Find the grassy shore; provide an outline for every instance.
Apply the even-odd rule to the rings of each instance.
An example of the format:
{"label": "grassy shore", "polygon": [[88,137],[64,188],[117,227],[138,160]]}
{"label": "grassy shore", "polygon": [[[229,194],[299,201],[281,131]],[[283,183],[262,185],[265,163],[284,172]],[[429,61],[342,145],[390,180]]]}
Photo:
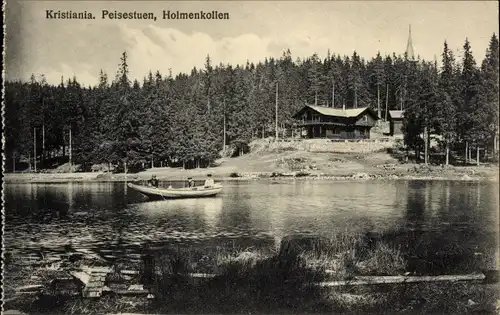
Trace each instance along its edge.
{"label": "grassy shore", "polygon": [[[393,313],[446,313],[450,314],[471,313],[493,314],[500,310],[498,286],[475,283],[430,283],[328,288],[314,285],[321,281],[336,279],[349,279],[356,275],[403,275],[406,270],[406,260],[401,251],[382,241],[372,241],[360,234],[345,231],[329,238],[284,239],[278,247],[248,248],[223,247],[196,249],[187,247],[166,248],[159,252],[143,256],[142,264],[137,267],[140,272],[134,277],[125,279],[120,273],[120,269],[133,267],[117,263],[105,279],[108,287],[139,282],[147,286],[154,295],[153,299],[109,295],[96,299],[48,297],[21,297],[10,301],[13,285],[21,285],[21,278],[25,283],[27,274],[48,278],[51,271],[45,269],[37,270],[15,269],[12,264],[7,266],[5,277],[7,300],[4,309],[16,309],[27,313],[96,314],[128,312],[157,314],[174,313],[302,313],[306,312]],[[189,273],[213,273],[215,278],[192,278]]]}

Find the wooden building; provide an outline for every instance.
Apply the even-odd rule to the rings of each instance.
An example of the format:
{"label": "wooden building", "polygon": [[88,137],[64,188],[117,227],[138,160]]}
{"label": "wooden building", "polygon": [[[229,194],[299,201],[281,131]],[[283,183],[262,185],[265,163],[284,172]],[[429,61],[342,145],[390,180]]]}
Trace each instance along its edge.
{"label": "wooden building", "polygon": [[370,130],[379,118],[373,110],[367,107],[349,109],[310,105],[306,105],[292,117],[297,120],[297,126],[303,129],[306,138],[320,138],[343,139],[370,139]]}
{"label": "wooden building", "polygon": [[400,110],[390,110],[388,113],[388,117],[390,128],[390,135],[392,136],[397,135],[401,135],[403,134],[402,129],[403,125],[404,111]]}

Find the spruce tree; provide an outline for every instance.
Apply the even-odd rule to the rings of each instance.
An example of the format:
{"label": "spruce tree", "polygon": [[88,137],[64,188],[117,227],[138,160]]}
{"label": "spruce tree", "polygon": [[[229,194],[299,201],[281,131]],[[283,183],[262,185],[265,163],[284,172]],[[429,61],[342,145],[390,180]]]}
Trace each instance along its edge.
{"label": "spruce tree", "polygon": [[457,70],[454,69],[455,65],[453,53],[449,49],[446,41],[445,40],[442,56],[442,69],[439,76],[438,91],[435,118],[435,126],[437,130],[443,137],[445,153],[445,164],[448,165],[450,157],[450,148],[455,140],[457,121],[457,109],[459,93]]}
{"label": "spruce tree", "polygon": [[466,39],[463,48],[464,48],[464,52],[462,64],[462,71],[460,81],[461,91],[460,93],[461,101],[458,118],[458,134],[463,143],[465,149],[478,148],[479,144],[478,134],[474,132],[471,132],[476,125],[481,123],[480,113],[477,112],[476,100],[476,96],[478,92],[479,79],[479,72],[476,66],[476,63],[471,50],[470,42]]}

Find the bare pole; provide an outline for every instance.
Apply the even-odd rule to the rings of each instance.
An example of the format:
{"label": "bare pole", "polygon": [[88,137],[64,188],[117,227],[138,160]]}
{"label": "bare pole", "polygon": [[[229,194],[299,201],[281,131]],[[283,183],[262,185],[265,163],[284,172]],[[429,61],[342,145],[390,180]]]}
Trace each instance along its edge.
{"label": "bare pole", "polygon": [[448,166],[449,164],[449,140],[447,135],[446,140],[446,145],[445,152],[446,154],[445,159],[446,157],[445,165]]}
{"label": "bare pole", "polygon": [[476,150],[476,156],[477,166],[480,166],[480,150],[479,145],[477,145]]}
{"label": "bare pole", "polygon": [[380,99],[380,85],[378,81],[377,83],[377,104],[378,114],[379,118],[381,116]]}
{"label": "bare pole", "polygon": [[403,110],[403,94],[402,93],[404,92],[401,92],[400,95],[400,110]]}
{"label": "bare pole", "polygon": [[357,87],[355,84],[354,93],[354,108],[357,108]]}
{"label": "bare pole", "polygon": [[72,165],[72,131],[70,126],[69,133],[69,158],[70,168]]}
{"label": "bare pole", "polygon": [[44,158],[45,152],[45,132],[44,123],[42,126],[42,159]]}
{"label": "bare pole", "polygon": [[385,114],[385,120],[387,121],[388,105],[388,101],[389,87],[387,82],[386,87],[386,99]]}
{"label": "bare pole", "polygon": [[332,108],[336,107],[335,106],[335,84],[333,81],[332,86]]}
{"label": "bare pole", "polygon": [[225,154],[226,150],[226,108],[225,97],[223,100],[223,151]]}
{"label": "bare pole", "polygon": [[275,132],[276,142],[278,139],[278,84],[280,83],[276,82],[276,93],[275,116]]}
{"label": "bare pole", "polygon": [[36,173],[37,168],[36,170],[36,128],[34,128],[34,170]]}
{"label": "bare pole", "polygon": [[210,96],[210,87],[209,86],[207,93],[208,95],[207,96],[208,100],[207,105],[208,113],[209,115],[211,111]]}
{"label": "bare pole", "polygon": [[425,165],[429,164],[428,163],[428,141],[427,126],[425,126],[424,129],[424,145],[425,153],[424,151],[425,156],[424,157]]}
{"label": "bare pole", "polygon": [[466,140],[465,145],[465,164],[469,163],[468,162],[468,156],[469,152],[468,143]]}

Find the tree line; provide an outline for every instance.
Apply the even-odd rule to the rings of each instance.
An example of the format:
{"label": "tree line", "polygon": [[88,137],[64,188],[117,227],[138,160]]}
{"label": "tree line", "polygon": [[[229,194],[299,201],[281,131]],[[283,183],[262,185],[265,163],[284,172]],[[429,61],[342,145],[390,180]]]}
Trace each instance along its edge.
{"label": "tree line", "polygon": [[48,84],[45,78],[32,75],[29,82],[5,82],[5,155],[8,169],[14,168],[15,163],[23,160],[38,161],[41,165],[58,157],[66,158],[88,170],[93,164],[106,163],[120,166],[125,170],[138,170],[148,166],[182,166],[186,168],[206,167],[216,160],[222,151],[237,155],[247,151],[249,142],[256,137],[275,136],[276,116],[280,135],[293,128],[294,120],[290,117],[306,103],[319,105],[349,108],[371,106],[383,119],[389,109],[404,109],[406,118],[403,127],[405,145],[419,155],[424,146],[421,134],[440,134],[443,139],[446,152],[491,147],[498,127],[498,39],[494,33],[483,61],[479,67],[472,56],[470,44],[466,39],[462,61],[456,58],[445,42],[442,57],[442,66],[421,59],[411,60],[405,55],[377,55],[369,60],[362,59],[355,51],[350,57],[328,53],[323,60],[316,53],[310,57],[293,59],[290,50],[285,51],[280,58],[268,58],[256,64],[248,62],[244,65],[213,64],[208,55],[203,69],[193,68],[189,74],[182,73],[177,75],[150,72],[141,82],[130,78],[126,51],[122,54],[116,75],[112,79],[101,69],[98,85],[89,87],[83,86],[75,77],[63,80],[57,85]]}
{"label": "tree line", "polygon": [[[406,105],[404,114],[403,127],[404,141],[407,147],[415,150],[415,155],[418,159],[424,148],[428,148],[432,134],[441,136],[441,147],[445,157],[445,165],[449,164],[451,151],[464,157],[465,162],[472,159],[471,152],[475,150],[476,159],[479,164],[480,149],[483,157],[488,150],[496,153],[498,148],[499,88],[499,70],[498,39],[494,33],[490,41],[485,57],[479,67],[473,56],[470,42],[466,39],[463,48],[463,55],[460,63],[445,42],[442,54],[442,66],[439,70],[436,62],[408,63]],[[425,162],[429,159],[427,150],[425,150]]]}

